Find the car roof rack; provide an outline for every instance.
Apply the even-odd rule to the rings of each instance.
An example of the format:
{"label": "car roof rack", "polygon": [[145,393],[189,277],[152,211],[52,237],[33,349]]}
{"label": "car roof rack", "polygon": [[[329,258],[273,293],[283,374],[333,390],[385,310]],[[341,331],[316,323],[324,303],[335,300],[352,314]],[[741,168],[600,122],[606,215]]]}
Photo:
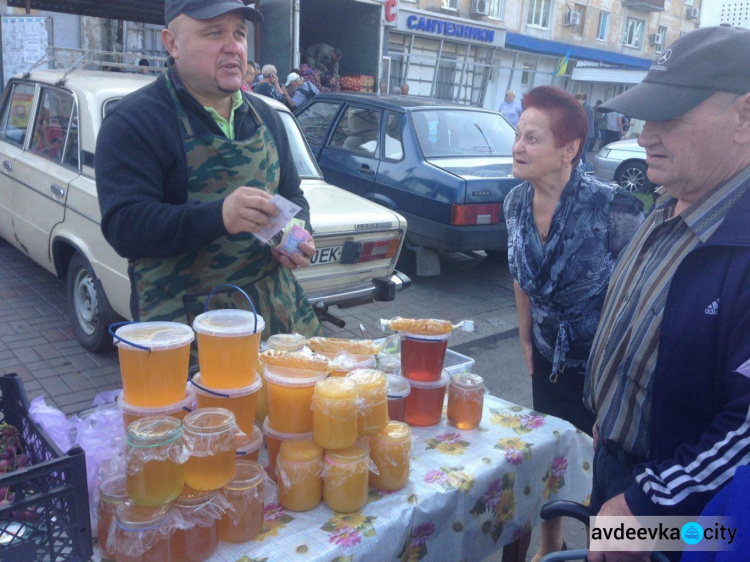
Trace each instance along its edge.
{"label": "car roof rack", "polygon": [[[70,73],[76,70],[107,70],[125,72],[147,73],[154,74],[163,72],[167,58],[160,55],[152,55],[134,52],[125,53],[99,50],[55,47],[48,47],[45,55],[35,62],[29,70],[23,74],[22,78],[29,78],[31,71],[39,69],[42,65],[47,64],[45,68],[66,70],[64,74],[56,84],[62,86]],[[139,64],[141,60],[148,62],[148,66]]]}

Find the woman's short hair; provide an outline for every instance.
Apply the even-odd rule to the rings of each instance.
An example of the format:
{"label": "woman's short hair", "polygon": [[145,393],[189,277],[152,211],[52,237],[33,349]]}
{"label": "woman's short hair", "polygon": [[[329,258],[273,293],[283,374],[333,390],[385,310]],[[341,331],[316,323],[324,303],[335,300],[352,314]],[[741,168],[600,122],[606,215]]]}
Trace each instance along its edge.
{"label": "woman's short hair", "polygon": [[511,95],[515,97],[515,94],[513,90],[509,89],[508,89],[505,94],[506,96]]}
{"label": "woman's short hair", "polygon": [[551,86],[539,86],[528,91],[523,95],[522,106],[524,110],[533,107],[551,116],[551,129],[556,146],[560,147],[576,139],[580,140],[578,150],[572,162],[574,166],[578,164],[586,144],[588,132],[588,120],[584,109],[574,96],[557,87]]}

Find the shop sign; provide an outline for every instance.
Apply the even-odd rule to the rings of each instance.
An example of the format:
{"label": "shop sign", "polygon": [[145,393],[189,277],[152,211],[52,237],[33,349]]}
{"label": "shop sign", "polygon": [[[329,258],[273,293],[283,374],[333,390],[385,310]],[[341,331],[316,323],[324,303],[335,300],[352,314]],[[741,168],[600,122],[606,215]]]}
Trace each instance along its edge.
{"label": "shop sign", "polygon": [[399,8],[398,4],[398,0],[384,0],[384,19],[387,24],[394,25],[397,18]]}
{"label": "shop sign", "polygon": [[456,40],[460,40],[503,46],[505,35],[503,30],[474,25],[473,21],[456,18],[436,18],[434,13],[421,11],[401,9],[397,12],[398,29],[425,35],[440,36]]}

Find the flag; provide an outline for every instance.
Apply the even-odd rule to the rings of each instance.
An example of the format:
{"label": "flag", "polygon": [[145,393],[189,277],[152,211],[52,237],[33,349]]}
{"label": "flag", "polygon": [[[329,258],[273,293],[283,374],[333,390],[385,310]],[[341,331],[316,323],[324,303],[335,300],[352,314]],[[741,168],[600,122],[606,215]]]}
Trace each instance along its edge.
{"label": "flag", "polygon": [[565,56],[559,63],[555,71],[553,72],[553,76],[564,76],[567,70],[567,66],[569,59],[571,51],[569,49]]}

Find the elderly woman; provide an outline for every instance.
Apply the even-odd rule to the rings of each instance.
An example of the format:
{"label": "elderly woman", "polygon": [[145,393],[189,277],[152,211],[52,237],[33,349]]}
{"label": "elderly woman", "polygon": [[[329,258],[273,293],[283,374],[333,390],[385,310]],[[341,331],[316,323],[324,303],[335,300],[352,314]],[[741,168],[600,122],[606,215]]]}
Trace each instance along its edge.
{"label": "elderly woman", "polygon": [[[582,400],[585,369],[610,277],[619,253],[629,242],[644,218],[642,203],[620,188],[602,183],[582,173],[578,166],[588,133],[587,115],[574,96],[554,87],[542,85],[526,93],[513,147],[513,174],[524,182],[511,191],[504,204],[508,236],[508,260],[513,277],[522,349],[532,381],[532,395],[535,410],[568,420],[579,429],[590,434],[596,417],[584,407]],[[557,520],[543,523],[540,549],[533,560],[562,547],[561,526]]]}
{"label": "elderly woman", "polygon": [[515,99],[515,95],[513,90],[508,89],[505,95],[504,101],[500,104],[499,111],[514,128],[517,126],[522,111],[523,111],[521,103]]}

